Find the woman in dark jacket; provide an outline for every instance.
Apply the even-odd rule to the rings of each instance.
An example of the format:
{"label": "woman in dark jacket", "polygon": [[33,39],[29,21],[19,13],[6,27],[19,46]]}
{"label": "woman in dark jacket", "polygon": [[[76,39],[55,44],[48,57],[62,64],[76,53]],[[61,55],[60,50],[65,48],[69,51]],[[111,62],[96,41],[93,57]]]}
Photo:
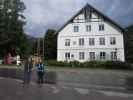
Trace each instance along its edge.
{"label": "woman in dark jacket", "polygon": [[24,66],[24,84],[29,84],[30,82],[31,74],[33,66],[32,61],[32,59],[30,58],[26,58]]}

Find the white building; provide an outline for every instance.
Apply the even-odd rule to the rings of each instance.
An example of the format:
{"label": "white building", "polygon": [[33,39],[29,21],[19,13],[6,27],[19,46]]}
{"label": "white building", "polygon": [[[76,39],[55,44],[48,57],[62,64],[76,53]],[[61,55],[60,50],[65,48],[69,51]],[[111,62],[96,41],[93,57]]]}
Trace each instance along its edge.
{"label": "white building", "polygon": [[115,61],[117,60],[121,61],[125,61],[124,50],[124,43],[123,34],[124,32],[122,28],[117,24],[109,18],[88,4],[84,7],[75,15],[63,26],[58,30],[58,34],[57,51],[58,55],[57,56],[57,60],[60,61],[72,61],[76,60],[81,62],[85,61],[98,60],[102,61],[111,60]]}

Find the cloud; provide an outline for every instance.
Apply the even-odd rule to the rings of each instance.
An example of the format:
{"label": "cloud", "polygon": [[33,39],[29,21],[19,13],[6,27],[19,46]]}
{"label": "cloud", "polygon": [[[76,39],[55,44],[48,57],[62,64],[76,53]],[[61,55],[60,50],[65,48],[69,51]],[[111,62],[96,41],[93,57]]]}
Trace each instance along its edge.
{"label": "cloud", "polygon": [[58,29],[73,15],[87,3],[91,4],[93,6],[98,9],[102,12],[107,15],[120,24],[124,27],[133,24],[132,17],[133,19],[133,12],[132,14],[133,4],[133,0],[23,0],[27,8],[24,13],[24,14],[26,17],[27,23],[24,29],[26,33],[31,35],[34,36],[43,36],[45,32],[48,28]]}

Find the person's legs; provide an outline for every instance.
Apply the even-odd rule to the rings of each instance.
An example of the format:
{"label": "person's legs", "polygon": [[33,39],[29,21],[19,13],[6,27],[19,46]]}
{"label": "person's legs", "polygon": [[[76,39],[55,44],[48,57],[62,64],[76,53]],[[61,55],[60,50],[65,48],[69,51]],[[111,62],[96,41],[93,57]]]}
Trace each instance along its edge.
{"label": "person's legs", "polygon": [[37,79],[38,77],[37,82],[38,84],[39,82],[39,72],[37,72]]}
{"label": "person's legs", "polygon": [[30,83],[31,73],[32,72],[28,72],[27,75],[27,84],[29,84]]}
{"label": "person's legs", "polygon": [[27,82],[27,72],[24,72],[24,76],[23,83],[26,84]]}
{"label": "person's legs", "polygon": [[27,86],[28,88],[28,85],[30,81],[29,82],[30,78],[30,74],[28,72],[24,72],[24,76],[23,87]]}
{"label": "person's legs", "polygon": [[38,72],[38,82],[40,85],[41,78],[41,74],[42,73]]}
{"label": "person's legs", "polygon": [[45,83],[44,82],[43,78],[44,78],[43,75],[44,77],[44,73],[42,71],[41,73],[41,83]]}

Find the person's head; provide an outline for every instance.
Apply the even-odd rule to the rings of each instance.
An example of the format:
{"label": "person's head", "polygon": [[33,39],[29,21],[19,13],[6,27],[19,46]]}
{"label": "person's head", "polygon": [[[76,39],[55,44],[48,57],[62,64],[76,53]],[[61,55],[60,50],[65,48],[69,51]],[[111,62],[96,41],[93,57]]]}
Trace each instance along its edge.
{"label": "person's head", "polygon": [[38,63],[42,63],[42,61],[41,57],[38,57]]}

